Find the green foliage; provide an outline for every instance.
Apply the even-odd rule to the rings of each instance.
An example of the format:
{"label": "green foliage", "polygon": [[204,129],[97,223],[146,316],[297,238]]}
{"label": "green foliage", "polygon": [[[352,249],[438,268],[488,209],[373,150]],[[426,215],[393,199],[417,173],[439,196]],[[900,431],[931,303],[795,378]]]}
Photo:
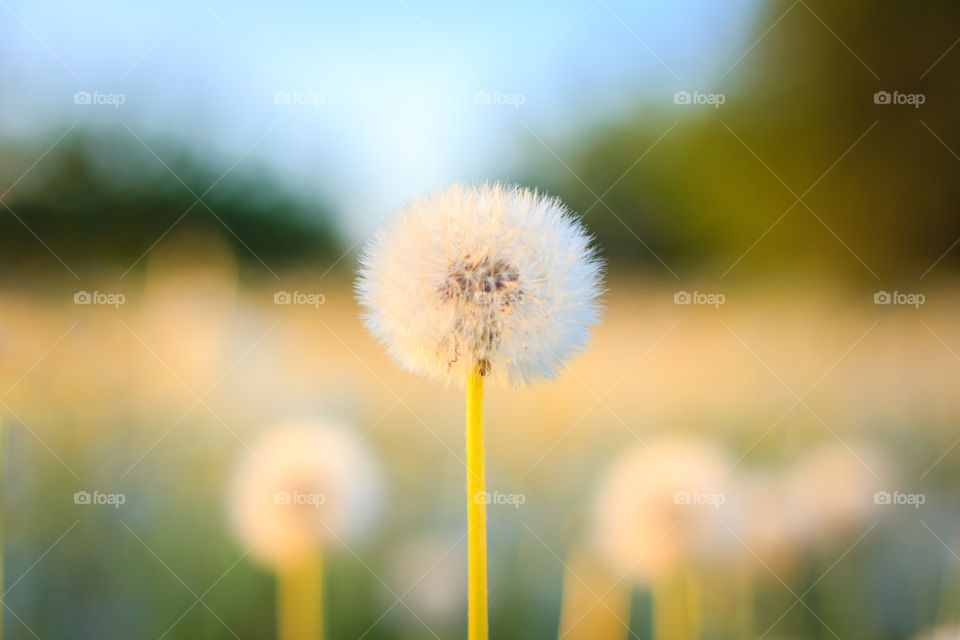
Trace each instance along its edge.
{"label": "green foliage", "polygon": [[[0,260],[7,266],[59,269],[51,251],[75,268],[126,270],[172,228],[178,231],[200,231],[206,236],[220,236],[231,246],[240,261],[263,271],[261,260],[272,268],[331,258],[337,245],[330,211],[247,161],[224,173],[229,167],[215,168],[213,161],[188,156],[185,149],[149,142],[160,158],[131,137],[87,132],[69,135],[36,165],[5,199],[11,210],[0,215]],[[19,167],[5,182],[10,185],[23,168]],[[39,156],[42,150],[31,150],[22,156]]]}
{"label": "green foliage", "polygon": [[[742,256],[742,262],[732,273],[742,275],[781,269],[824,267],[850,278],[919,277],[960,235],[960,182],[955,181],[960,165],[960,127],[955,116],[960,103],[960,55],[954,50],[935,63],[955,40],[960,8],[956,3],[930,3],[925,10],[897,3],[821,3],[776,4],[761,13],[756,26],[757,45],[728,74],[700,92],[725,94],[723,105],[674,105],[670,95],[641,94],[629,116],[584,130],[571,144],[549,143],[570,169],[533,141],[532,182],[543,185],[585,214],[606,252],[619,263],[649,265],[653,272],[668,275],[654,253],[674,270],[703,270],[720,275]],[[874,103],[875,92],[924,95],[921,106]],[[960,251],[949,254],[940,268],[960,262]]]}

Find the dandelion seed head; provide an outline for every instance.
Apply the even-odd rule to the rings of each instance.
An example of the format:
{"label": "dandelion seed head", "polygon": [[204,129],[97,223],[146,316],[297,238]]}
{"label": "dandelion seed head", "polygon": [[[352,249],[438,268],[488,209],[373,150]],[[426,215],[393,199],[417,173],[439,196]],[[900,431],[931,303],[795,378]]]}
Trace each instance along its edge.
{"label": "dandelion seed head", "polygon": [[376,514],[379,500],[379,480],[373,460],[355,435],[339,424],[324,422],[295,422],[272,429],[257,440],[239,466],[233,482],[230,500],[231,517],[238,537],[254,558],[270,567],[303,559],[320,547],[332,543],[336,545],[354,540],[370,528]]}
{"label": "dandelion seed head", "polygon": [[593,541],[598,554],[616,575],[627,574],[639,583],[647,583],[684,565],[720,553],[725,539],[721,521],[727,492],[724,479],[731,462],[725,453],[706,441],[684,436],[664,436],[648,441],[625,453],[607,470],[594,500]]}
{"label": "dandelion seed head", "polygon": [[368,327],[400,365],[412,372],[461,383],[479,363],[493,381],[516,386],[554,377],[567,360],[586,346],[591,326],[598,321],[603,267],[588,233],[560,201],[523,188],[490,184],[471,188],[456,186],[412,202],[381,226],[362,255],[357,291]]}

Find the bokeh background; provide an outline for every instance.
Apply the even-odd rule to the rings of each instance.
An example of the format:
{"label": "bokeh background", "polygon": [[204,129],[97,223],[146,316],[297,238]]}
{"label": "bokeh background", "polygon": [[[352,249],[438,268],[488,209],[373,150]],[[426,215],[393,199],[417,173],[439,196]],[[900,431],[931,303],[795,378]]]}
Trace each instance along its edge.
{"label": "bokeh background", "polygon": [[[664,433],[700,438],[730,456],[729,478],[772,490],[771,509],[744,509],[734,488],[719,513],[729,536],[700,564],[705,638],[905,638],[960,620],[959,446],[960,267],[960,6],[950,1],[909,3],[729,0],[446,3],[416,0],[361,3],[63,2],[0,0],[0,413],[4,426],[4,632],[8,638],[273,638],[274,581],[232,533],[226,498],[239,461],[258,434],[283,421],[328,416],[346,422],[376,459],[383,479],[380,520],[365,536],[327,550],[328,626],[330,638],[451,638],[465,635],[463,400],[459,391],[402,373],[363,329],[351,290],[357,252],[379,219],[407,200],[452,182],[508,181],[545,190],[581,213],[609,263],[605,317],[586,352],[553,385],[488,394],[488,487],[524,501],[490,506],[491,633],[494,638],[650,638],[650,591],[604,565],[593,536],[594,494],[614,460]],[[844,527],[821,523],[777,491],[782,478],[824,446],[838,450],[846,464],[802,476],[801,501],[814,512],[853,485],[872,488],[843,505]],[[124,496],[120,506],[75,503],[82,491]],[[921,505],[874,501],[873,490],[923,498]],[[277,292],[308,294],[317,304],[274,304]],[[763,519],[761,541],[741,534]],[[868,448],[884,465],[865,464]]]}

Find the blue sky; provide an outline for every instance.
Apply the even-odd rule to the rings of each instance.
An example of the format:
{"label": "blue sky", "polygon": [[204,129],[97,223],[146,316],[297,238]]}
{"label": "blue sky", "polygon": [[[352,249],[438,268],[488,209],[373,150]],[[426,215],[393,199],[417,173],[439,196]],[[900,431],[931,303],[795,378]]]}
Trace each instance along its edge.
{"label": "blue sky", "polygon": [[[755,38],[758,0],[596,1],[535,3],[487,2],[470,4],[409,0],[362,3],[244,3],[207,0],[160,3],[95,2],[87,3],[1,0],[0,49],[6,64],[0,67],[0,134],[53,141],[71,122],[131,130],[145,141],[182,140],[225,170],[244,153],[242,162],[266,162],[299,186],[322,193],[338,207],[348,233],[362,235],[377,218],[410,197],[456,180],[475,180],[508,166],[518,138],[535,134],[546,141],[572,135],[578,126],[630,108],[640,100],[669,102],[675,90],[713,87],[724,70],[741,56]],[[122,106],[73,104],[76,91],[123,94]],[[277,92],[285,92],[295,104],[276,104]]]}

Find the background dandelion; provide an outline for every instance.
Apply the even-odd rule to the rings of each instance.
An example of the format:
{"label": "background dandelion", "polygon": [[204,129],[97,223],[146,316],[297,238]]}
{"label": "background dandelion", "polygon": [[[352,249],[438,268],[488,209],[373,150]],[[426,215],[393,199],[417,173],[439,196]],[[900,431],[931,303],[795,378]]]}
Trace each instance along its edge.
{"label": "background dandelion", "polygon": [[600,555],[616,576],[626,576],[634,583],[652,589],[654,603],[653,622],[655,638],[698,638],[700,633],[700,568],[718,550],[722,532],[721,510],[726,501],[726,473],[732,463],[721,449],[707,441],[688,437],[664,436],[645,441],[613,463],[600,484],[594,504],[594,542]]}
{"label": "background dandelion", "polygon": [[841,442],[830,442],[803,453],[786,473],[783,481],[786,500],[793,520],[800,526],[800,537],[812,544],[841,535],[860,532],[878,512],[877,493],[894,484],[894,478],[890,477],[889,465],[877,451],[852,438]]}
{"label": "background dandelion", "polygon": [[371,459],[356,437],[337,423],[304,422],[285,425],[265,433],[254,445],[237,472],[230,498],[232,520],[245,552],[274,570],[277,576],[278,636],[284,640],[296,640],[321,637],[324,632],[323,557],[330,551],[356,542],[357,537],[370,530],[379,500],[376,471]]}

